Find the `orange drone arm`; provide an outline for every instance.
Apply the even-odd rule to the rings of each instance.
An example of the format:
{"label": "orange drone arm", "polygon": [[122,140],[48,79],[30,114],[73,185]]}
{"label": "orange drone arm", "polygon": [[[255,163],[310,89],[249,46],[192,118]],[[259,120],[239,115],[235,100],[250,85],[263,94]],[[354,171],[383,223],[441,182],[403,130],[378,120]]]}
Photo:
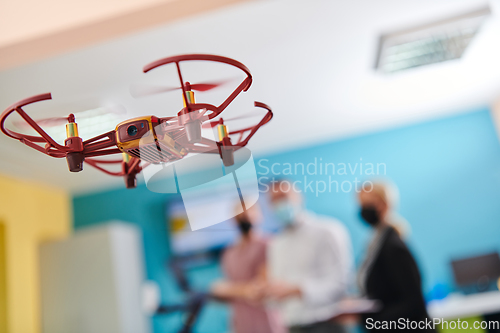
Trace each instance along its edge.
{"label": "orange drone arm", "polygon": [[[115,130],[113,130],[90,139],[83,142],[83,154],[87,157],[91,157],[107,155],[121,153],[121,152],[116,146],[116,137]],[[113,146],[116,147],[111,149],[105,149]]]}
{"label": "orange drone arm", "polygon": [[[149,165],[149,163],[145,163],[141,166],[140,164],[141,160],[132,156],[129,161],[119,160],[99,160],[91,158],[85,159],[85,162],[97,169],[109,175],[114,176],[120,176],[124,177],[125,183],[127,188],[135,188],[137,184],[136,181],[136,175],[140,173],[143,169]],[[110,171],[99,164],[121,164],[121,171]]]}
{"label": "orange drone arm", "polygon": [[97,160],[92,158],[88,158],[84,160],[86,161],[85,162],[97,169],[109,175],[114,176],[124,176],[123,169],[117,172],[108,170],[98,164],[121,164],[125,161],[121,160]]}
{"label": "orange drone arm", "polygon": [[[141,160],[135,157],[131,157],[129,163],[122,160],[99,160],[92,158],[87,158],[85,161],[97,169],[109,175],[116,176],[123,176],[132,173],[132,170],[136,169],[140,164]],[[128,166],[126,170],[122,168],[120,171],[112,171],[108,170],[98,164],[121,164],[121,165],[125,164]],[[143,168],[141,166],[141,171]],[[148,165],[148,164],[143,167]]]}

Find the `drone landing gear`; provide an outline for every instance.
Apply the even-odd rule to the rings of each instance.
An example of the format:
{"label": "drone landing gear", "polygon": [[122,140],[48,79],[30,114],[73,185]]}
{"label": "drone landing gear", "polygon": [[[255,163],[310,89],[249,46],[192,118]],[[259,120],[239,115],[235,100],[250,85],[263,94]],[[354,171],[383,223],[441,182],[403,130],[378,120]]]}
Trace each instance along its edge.
{"label": "drone landing gear", "polygon": [[137,186],[137,182],[136,175],[134,174],[129,174],[124,177],[125,179],[125,184],[127,189],[136,188]]}
{"label": "drone landing gear", "polygon": [[141,172],[142,168],[139,163],[140,160],[137,159],[133,162],[129,161],[131,160],[130,156],[126,153],[122,153],[123,160],[122,165],[122,171],[125,183],[127,189],[136,188],[137,186],[137,174]]}
{"label": "drone landing gear", "polygon": [[200,120],[194,120],[186,123],[185,124],[185,130],[187,139],[189,143],[198,143],[202,140],[202,135],[201,130],[202,124]]}
{"label": "drone landing gear", "polygon": [[224,125],[222,117],[217,125],[217,129],[219,140],[219,144],[218,144],[220,156],[223,162],[224,166],[228,167],[234,165],[234,150],[226,125]]}
{"label": "drone landing gear", "polygon": [[234,151],[232,147],[219,146],[219,152],[224,165],[224,166],[228,167],[234,165]]}
{"label": "drone landing gear", "polygon": [[68,153],[66,156],[67,164],[68,162],[68,167],[70,172],[79,172],[83,170],[84,155],[82,153],[78,152],[71,152],[73,153]]}
{"label": "drone landing gear", "polygon": [[65,141],[65,146],[70,148],[74,151],[66,154],[66,158],[70,172],[79,172],[83,170],[84,154],[82,153],[83,149],[83,142],[81,138],[78,133],[78,127],[75,121],[75,116],[71,113],[68,118],[68,122],[66,125],[66,130],[67,138]]}

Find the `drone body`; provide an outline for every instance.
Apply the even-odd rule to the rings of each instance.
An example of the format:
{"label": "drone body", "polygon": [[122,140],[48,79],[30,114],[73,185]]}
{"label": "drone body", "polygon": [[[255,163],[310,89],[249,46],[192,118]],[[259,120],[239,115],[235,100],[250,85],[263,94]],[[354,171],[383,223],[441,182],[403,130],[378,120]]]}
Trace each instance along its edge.
{"label": "drone body", "polygon": [[187,155],[187,151],[171,137],[170,133],[159,133],[154,129],[160,126],[159,118],[153,116],[135,118],[122,122],[116,128],[116,133],[117,147],[123,152],[129,155],[150,163],[157,163],[170,162],[182,158]]}
{"label": "drone body", "polygon": [[[161,90],[165,91],[181,89],[184,105],[177,115],[168,117],[146,116],[130,119],[122,122],[113,130],[85,141],[79,135],[75,116],[71,114],[62,120],[67,121],[66,128],[67,138],[62,146],[51,138],[21,107],[40,101],[51,99],[51,93],[34,96],[20,101],[7,108],[0,117],[0,129],[4,134],[21,142],[47,155],[58,158],[66,158],[69,170],[73,172],[81,172],[84,162],[110,175],[123,177],[127,188],[136,187],[136,175],[149,165],[172,162],[183,158],[190,153],[210,153],[219,154],[225,166],[234,164],[233,152],[246,145],[258,129],[272,119],[272,112],[268,106],[257,101],[254,105],[268,111],[258,124],[235,131],[229,132],[222,118],[215,120],[240,93],[248,90],[252,82],[252,77],[248,69],[242,64],[232,59],[212,55],[194,54],[177,56],[161,59],[144,67],[143,71],[147,72],[160,66],[171,64],[176,65],[181,87]],[[244,72],[247,76],[220,106],[195,102],[194,91],[206,91],[218,87],[221,83],[192,84],[184,82],[179,63],[192,60],[218,62],[233,66]],[[34,136],[15,132],[5,127],[6,118],[15,111],[40,135]],[[202,137],[202,128],[212,128],[217,126],[218,141]],[[109,155],[122,153],[122,160],[95,159],[99,156]],[[116,172],[105,168],[104,164],[121,164],[121,170]],[[234,135],[239,136],[234,144],[230,136]]]}

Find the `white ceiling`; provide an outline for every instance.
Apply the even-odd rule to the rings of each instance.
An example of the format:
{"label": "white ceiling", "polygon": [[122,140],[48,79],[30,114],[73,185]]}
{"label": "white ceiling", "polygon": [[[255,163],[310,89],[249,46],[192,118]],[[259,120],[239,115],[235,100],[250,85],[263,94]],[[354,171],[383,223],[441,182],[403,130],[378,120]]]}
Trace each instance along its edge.
{"label": "white ceiling", "polygon": [[[103,20],[136,11],[173,0],[73,0],[69,1],[63,0],[1,0],[0,6],[0,47],[6,46],[43,37],[52,34],[86,25]],[[22,20],[18,19],[22,16]]]}
{"label": "white ceiling", "polygon": [[[177,83],[170,69],[160,69],[144,74],[141,70],[144,65],[159,58],[184,53],[209,53],[231,57],[246,64],[254,76],[254,82],[250,90],[239,97],[227,111],[227,117],[252,110],[253,100],[265,102],[273,108],[276,117],[255,135],[249,147],[255,155],[281,151],[443,116],[490,104],[500,91],[500,23],[495,10],[497,2],[492,3],[494,14],[471,44],[462,59],[390,75],[383,75],[373,70],[378,37],[380,33],[440,19],[484,6],[487,2],[480,0],[371,0],[330,1],[309,0],[275,0],[250,2],[209,13],[18,68],[0,72],[0,107],[5,107],[22,98],[45,92],[53,92],[53,101],[42,102],[25,109],[35,118],[66,114],[109,104],[120,104],[126,108],[128,116],[152,114],[160,116],[172,115],[178,111],[181,98],[176,94],[138,99],[130,97],[129,88],[132,83]],[[0,172],[62,187],[73,192],[86,192],[108,187],[121,186],[122,180],[104,175],[88,166],[79,174],[69,173],[64,160],[50,158],[0,134]],[[234,77],[233,73],[215,68],[201,67],[203,71],[190,71],[188,80],[201,81],[211,78]],[[199,94],[197,100],[215,101],[229,91],[222,88],[220,92]]]}

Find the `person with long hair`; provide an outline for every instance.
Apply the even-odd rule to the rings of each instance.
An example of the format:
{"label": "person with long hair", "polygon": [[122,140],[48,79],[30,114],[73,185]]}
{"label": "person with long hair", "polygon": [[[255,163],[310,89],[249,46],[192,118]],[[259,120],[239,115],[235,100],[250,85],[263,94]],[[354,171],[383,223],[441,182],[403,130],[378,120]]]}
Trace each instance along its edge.
{"label": "person with long hair", "polygon": [[212,286],[212,294],[231,303],[233,332],[238,333],[286,333],[287,331],[281,320],[280,314],[275,310],[266,308],[265,304],[261,301],[262,293],[259,286],[265,283],[266,275],[267,247],[267,240],[255,228],[262,218],[259,207],[255,205],[235,217],[236,226],[240,232],[240,241],[225,250],[222,257],[222,266],[225,276],[225,280],[217,282]]}
{"label": "person with long hair", "polygon": [[[358,284],[363,296],[381,303],[380,311],[362,316],[362,326],[370,331],[389,323],[395,324],[384,331],[397,332],[411,331],[408,327],[394,325],[401,323],[429,321],[421,286],[421,276],[416,261],[402,238],[407,229],[405,221],[395,213],[394,207],[398,197],[397,191],[394,186],[380,182],[369,182],[360,192],[358,197],[361,208],[360,213],[362,218],[374,231],[365,259],[358,273]],[[419,331],[428,332],[434,331],[421,325]]]}

